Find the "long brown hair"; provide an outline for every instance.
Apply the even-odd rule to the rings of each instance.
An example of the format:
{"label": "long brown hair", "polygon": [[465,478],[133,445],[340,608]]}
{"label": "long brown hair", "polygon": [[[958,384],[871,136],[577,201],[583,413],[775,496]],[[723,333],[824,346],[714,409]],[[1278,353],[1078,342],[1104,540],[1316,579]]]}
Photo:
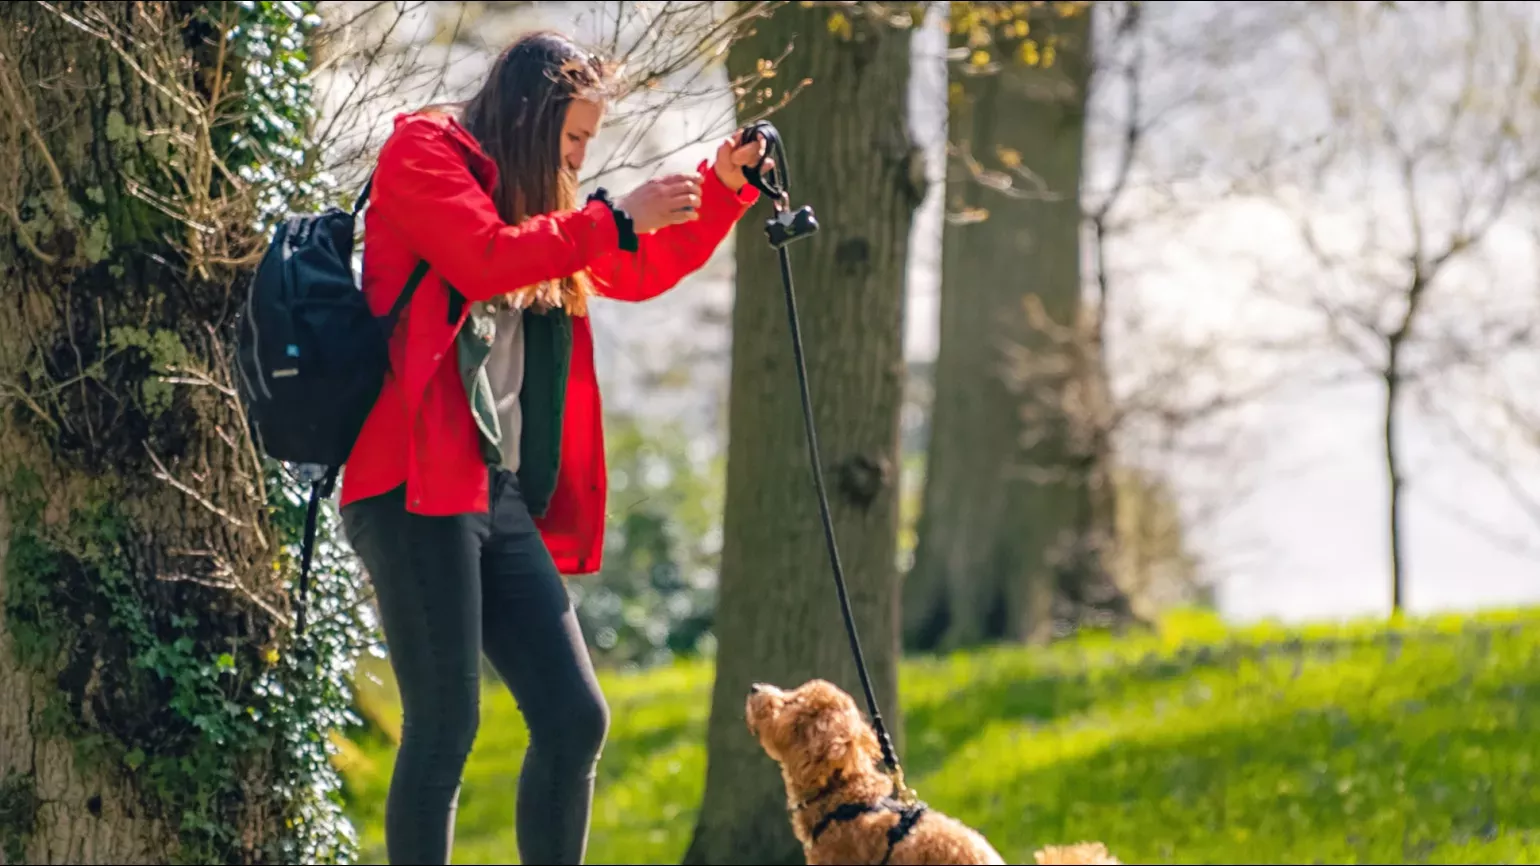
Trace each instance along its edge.
{"label": "long brown hair", "polygon": [[[578,177],[561,159],[562,132],[568,106],[578,99],[602,101],[608,96],[613,72],[606,62],[557,32],[542,30],[521,36],[498,57],[480,90],[456,109],[460,121],[497,165],[498,181],[491,194],[502,220],[513,225],[532,216],[578,207]],[[560,304],[572,315],[585,316],[592,287],[585,271],[535,288],[541,306]],[[530,287],[510,287],[509,298]]]}

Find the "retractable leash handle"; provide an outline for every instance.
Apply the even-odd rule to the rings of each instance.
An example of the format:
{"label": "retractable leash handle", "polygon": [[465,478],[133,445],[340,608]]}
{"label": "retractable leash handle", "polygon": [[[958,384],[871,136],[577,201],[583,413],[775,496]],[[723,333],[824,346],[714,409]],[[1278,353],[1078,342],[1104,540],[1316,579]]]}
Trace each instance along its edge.
{"label": "retractable leash handle", "polygon": [[759,120],[743,128],[740,144],[746,144],[762,138],[766,143],[765,156],[774,158],[776,164],[768,173],[762,172],[762,162],[742,169],[749,184],[757,188],[773,201],[782,202],[786,199],[789,180],[789,167],[784,160],[784,148],[778,130],[767,120]]}
{"label": "retractable leash handle", "polygon": [[825,536],[845,625],[875,732],[878,738],[883,761],[900,800],[907,804],[915,804],[918,796],[905,784],[903,771],[878,706],[865,662],[850,604],[834,532],[815,426],[789,256],[786,248],[790,243],[816,233],[819,227],[811,205],[791,211],[789,195],[789,165],[779,131],[769,121],[761,120],[744,128],[741,140],[743,144],[760,138],[766,142],[766,155],[774,160],[774,168],[764,173],[759,165],[744,168],[745,180],[771,199],[776,215],[764,226],[770,244],[778,253],[799,384],[807,439]]}
{"label": "retractable leash handle", "polygon": [[771,200],[777,215],[767,222],[765,228],[771,247],[779,251],[792,242],[816,233],[819,227],[813,209],[808,204],[792,212],[789,201],[789,167],[781,137],[777,129],[767,120],[760,120],[746,127],[741,140],[745,143],[762,138],[766,143],[766,156],[773,157],[775,165],[768,173],[762,172],[759,164],[744,168],[744,174],[749,184],[757,188]]}

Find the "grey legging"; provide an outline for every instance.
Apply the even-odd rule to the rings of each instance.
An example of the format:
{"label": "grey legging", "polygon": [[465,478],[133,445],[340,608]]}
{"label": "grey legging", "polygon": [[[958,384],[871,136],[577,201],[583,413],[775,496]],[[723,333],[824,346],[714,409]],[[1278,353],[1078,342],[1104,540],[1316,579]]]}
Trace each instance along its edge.
{"label": "grey legging", "polygon": [[341,511],[348,540],[367,568],[377,596],[382,628],[401,697],[403,712],[401,739],[386,804],[386,847],[392,864],[448,864],[462,771],[479,725],[480,658],[483,651],[516,699],[531,735],[518,784],[516,827],[520,860],[532,864],[581,863],[585,852],[597,760],[608,730],[608,711],[563,582],[521,498],[512,472],[492,470],[489,513],[430,518],[405,512],[403,489],[350,504]]}

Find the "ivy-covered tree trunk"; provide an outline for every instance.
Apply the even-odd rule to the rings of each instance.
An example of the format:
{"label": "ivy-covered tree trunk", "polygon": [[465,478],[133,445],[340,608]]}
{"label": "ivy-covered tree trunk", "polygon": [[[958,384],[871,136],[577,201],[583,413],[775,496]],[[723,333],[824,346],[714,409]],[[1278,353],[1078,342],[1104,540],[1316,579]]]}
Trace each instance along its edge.
{"label": "ivy-covered tree trunk", "polygon": [[[897,466],[904,370],[902,348],[906,256],[913,213],[923,195],[923,165],[907,130],[907,88],[910,72],[910,32],[859,14],[787,3],[730,50],[728,65],[734,77],[751,72],[760,59],[778,57],[795,37],[795,48],[780,65],[774,80],[789,88],[808,78],[812,84],[773,118],[789,149],[794,206],[809,202],[818,214],[822,231],[790,248],[814,409],[837,537],[858,629],[885,721],[897,735]],[[704,802],[686,863],[803,863],[787,818],[780,772],[745,728],[743,709],[750,685],[757,680],[793,686],[817,676],[841,685],[864,704],[834,586],[812,477],[778,261],[762,230],[770,209],[761,205],[738,228],[724,536],[716,633],[718,640]]]}
{"label": "ivy-covered tree trunk", "polygon": [[327,772],[323,737],[338,698],[331,671],[296,667],[287,643],[286,532],[293,514],[270,509],[271,483],[246,431],[226,360],[233,318],[243,298],[252,253],[260,250],[257,197],[273,188],[237,177],[255,165],[282,173],[282,154],[303,120],[304,108],[270,103],[303,72],[301,24],[289,11],[309,4],[7,3],[0,15],[0,428],[0,863],[315,862],[333,857],[347,831],[312,787]]}
{"label": "ivy-covered tree trunk", "polygon": [[[917,650],[949,649],[1000,640],[1031,641],[1049,638],[1055,607],[1076,609],[1088,601],[1126,614],[1127,606],[1100,554],[1111,527],[1106,498],[1097,494],[1092,413],[1096,376],[1082,376],[1086,345],[1074,333],[1082,316],[1079,197],[1090,52],[1090,12],[1083,9],[1064,19],[1052,3],[1019,16],[1008,3],[954,3],[951,43],[960,50],[986,42],[990,48],[953,73],[949,96],[949,137],[959,154],[949,162],[945,205],[957,218],[944,227],[939,341],[935,372],[933,415],[915,559],[903,591],[905,644]],[[1039,304],[1051,324],[1032,321],[1027,303]]]}

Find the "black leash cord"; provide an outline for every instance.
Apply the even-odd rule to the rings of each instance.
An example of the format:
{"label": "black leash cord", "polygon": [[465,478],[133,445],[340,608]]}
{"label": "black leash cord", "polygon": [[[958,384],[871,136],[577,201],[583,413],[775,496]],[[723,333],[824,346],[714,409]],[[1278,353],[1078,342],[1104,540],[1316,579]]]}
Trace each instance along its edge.
{"label": "black leash cord", "polygon": [[[789,241],[776,244],[801,398],[806,436],[825,537],[845,625],[874,729],[878,737],[884,763],[894,777],[900,796],[912,799],[912,792],[903,784],[902,770],[879,708],[864,658],[841,564],[822,467],[794,288],[791,265],[787,248]],[[789,216],[789,167],[778,131],[767,121],[760,121],[746,128],[743,141],[757,136],[766,139],[766,155],[774,158],[775,165],[767,180],[755,166],[744,170],[748,181],[771,199],[778,215],[767,226],[767,231],[787,224],[782,220]]]}
{"label": "black leash cord", "polygon": [[882,750],[884,762],[890,770],[897,769],[898,762],[876,701],[849,601],[847,588],[839,555],[826,488],[815,426],[793,285],[789,255],[783,246],[778,252],[800,388],[806,436],[811,456],[814,480],[821,511],[823,528],[845,624],[861,682]]}

